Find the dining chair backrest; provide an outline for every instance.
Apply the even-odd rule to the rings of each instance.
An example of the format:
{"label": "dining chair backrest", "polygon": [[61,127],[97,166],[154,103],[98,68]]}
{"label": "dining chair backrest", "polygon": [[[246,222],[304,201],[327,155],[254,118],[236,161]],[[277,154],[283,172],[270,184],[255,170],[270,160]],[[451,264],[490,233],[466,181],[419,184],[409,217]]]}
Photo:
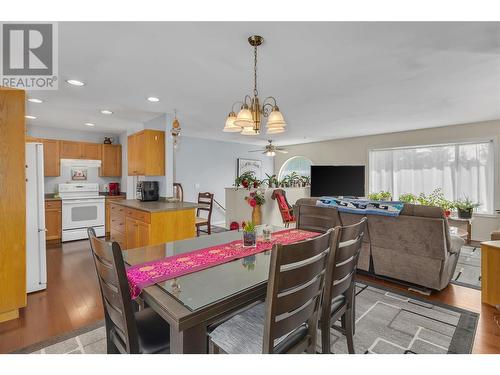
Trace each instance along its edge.
{"label": "dining chair backrest", "polygon": [[199,193],[198,196],[198,202],[201,206],[197,208],[197,216],[200,217],[200,211],[204,211],[208,212],[206,219],[210,224],[213,205],[214,194],[213,194],[209,192],[205,192],[203,193]]}
{"label": "dining chair backrest", "polygon": [[296,219],[296,227],[299,229],[314,231],[325,232],[329,229],[340,225],[340,218],[337,209],[325,207],[322,207],[304,204],[298,204],[296,210],[297,210]]}
{"label": "dining chair backrest", "polygon": [[307,329],[307,334],[298,342],[286,352],[300,352],[314,350],[316,343],[316,336],[318,315],[326,268],[333,237],[331,229],[325,233],[315,238],[287,245],[274,244],[271,255],[269,277],[266,301],[263,347],[263,353],[274,353],[277,345],[276,340],[288,335],[283,341],[279,342],[280,346],[286,345],[286,341],[293,338],[296,331]]}
{"label": "dining chair backrest", "polygon": [[[332,300],[341,295],[346,293],[350,288],[354,288],[354,284],[357,264],[362,245],[363,237],[366,227],[367,218],[363,217],[360,222],[352,225],[341,227],[336,227],[333,233],[332,247],[326,274],[323,300],[322,305],[322,317],[330,316],[331,311],[331,306]],[[350,294],[348,297],[353,298]]]}
{"label": "dining chair backrest", "polygon": [[178,183],[173,183],[174,193],[174,197],[180,202],[184,202],[184,194],[182,184]]}
{"label": "dining chair backrest", "polygon": [[125,267],[120,246],[117,242],[108,242],[97,238],[93,228],[88,228],[87,230],[95,266],[97,272],[105,314],[106,331],[108,335],[113,330],[117,339],[113,342],[121,353],[139,353],[139,346],[137,328],[126,273]]}

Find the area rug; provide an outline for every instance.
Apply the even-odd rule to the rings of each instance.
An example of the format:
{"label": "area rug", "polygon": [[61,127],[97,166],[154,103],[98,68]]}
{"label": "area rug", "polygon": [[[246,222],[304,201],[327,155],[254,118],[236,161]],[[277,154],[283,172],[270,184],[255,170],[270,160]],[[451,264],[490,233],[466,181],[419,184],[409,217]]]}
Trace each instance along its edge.
{"label": "area rug", "polygon": [[[479,314],[444,304],[432,303],[416,296],[384,288],[374,284],[358,283],[356,301],[356,332],[354,338],[355,350],[357,354],[444,354],[449,353],[466,354],[471,353],[473,345]],[[51,340],[22,349],[14,353],[59,354],[106,354],[105,330],[102,321],[96,324]],[[347,353],[346,339],[333,328],[331,334],[331,352],[339,354]],[[318,352],[322,352],[318,343]]]}
{"label": "area rug", "polygon": [[[466,354],[471,353],[473,345],[479,314],[444,304],[430,302],[412,295],[387,289],[377,286],[358,283],[356,301],[356,318],[354,342],[356,354]],[[331,328],[331,352],[339,354],[348,352],[345,337],[335,330]]]}
{"label": "area rug", "polygon": [[463,246],[461,250],[455,273],[452,279],[452,283],[463,286],[469,287],[475,289],[481,289],[481,251],[480,247]]}

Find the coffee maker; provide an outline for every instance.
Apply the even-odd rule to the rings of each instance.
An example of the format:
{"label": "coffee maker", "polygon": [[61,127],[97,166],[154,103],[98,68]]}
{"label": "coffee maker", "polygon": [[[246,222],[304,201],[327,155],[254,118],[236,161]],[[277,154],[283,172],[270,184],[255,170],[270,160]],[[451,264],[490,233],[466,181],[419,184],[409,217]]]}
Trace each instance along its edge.
{"label": "coffee maker", "polygon": [[111,182],[113,183],[109,183],[108,186],[109,195],[111,196],[115,196],[120,195],[120,184],[116,182]]}
{"label": "coffee maker", "polygon": [[138,181],[136,189],[136,199],[143,201],[155,201],[159,200],[159,181]]}

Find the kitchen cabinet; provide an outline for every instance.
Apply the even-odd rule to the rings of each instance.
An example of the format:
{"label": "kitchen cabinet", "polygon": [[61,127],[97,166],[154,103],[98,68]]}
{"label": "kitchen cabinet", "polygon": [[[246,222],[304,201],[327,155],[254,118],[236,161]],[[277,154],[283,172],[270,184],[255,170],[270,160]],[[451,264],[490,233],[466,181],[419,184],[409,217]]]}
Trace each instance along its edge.
{"label": "kitchen cabinet", "polygon": [[62,142],[61,140],[60,151],[60,157],[64,159],[77,159],[81,158],[83,152],[82,151],[82,145],[80,142],[70,141],[63,140]]}
{"label": "kitchen cabinet", "polygon": [[128,136],[127,154],[128,164],[128,175],[132,176],[136,175],[141,176],[161,176],[165,175],[165,132],[156,130],[147,129]]}
{"label": "kitchen cabinet", "polygon": [[0,87],[0,182],[0,236],[0,322],[19,318],[19,309],[26,306],[27,299],[26,294],[26,200],[25,133],[25,91],[11,88]]}
{"label": "kitchen cabinet", "polygon": [[43,143],[44,163],[44,176],[48,176],[53,177],[60,176],[60,141],[56,140],[48,139],[42,139],[41,142]]}
{"label": "kitchen cabinet", "polygon": [[[125,195],[119,195],[115,196],[106,196],[105,199],[105,231],[107,236],[110,233],[111,229],[111,206],[110,202],[117,200],[125,199]],[[115,220],[117,219],[115,216]]]}
{"label": "kitchen cabinet", "polygon": [[46,200],[45,203],[45,216],[46,236],[46,240],[61,240],[62,232],[62,202],[59,200]]}
{"label": "kitchen cabinet", "polygon": [[125,225],[126,231],[126,249],[134,248],[146,246],[149,244],[150,234],[149,236],[150,228],[150,224],[137,220],[132,217],[127,216]]}
{"label": "kitchen cabinet", "polygon": [[110,225],[111,229],[110,236],[111,240],[119,242],[122,249],[128,249],[185,239],[194,237],[195,233],[195,208],[179,210],[159,211],[151,212],[129,208],[119,202],[128,202],[122,199],[121,201],[110,201]]}
{"label": "kitchen cabinet", "polygon": [[100,144],[101,149],[100,153],[101,157],[101,165],[99,175],[105,177],[114,177],[121,176],[122,168],[121,159],[122,161],[122,149],[121,145],[109,144]]}
{"label": "kitchen cabinet", "polygon": [[96,143],[82,142],[70,141],[62,140],[60,148],[60,157],[63,159],[82,159],[101,160],[101,144]]}

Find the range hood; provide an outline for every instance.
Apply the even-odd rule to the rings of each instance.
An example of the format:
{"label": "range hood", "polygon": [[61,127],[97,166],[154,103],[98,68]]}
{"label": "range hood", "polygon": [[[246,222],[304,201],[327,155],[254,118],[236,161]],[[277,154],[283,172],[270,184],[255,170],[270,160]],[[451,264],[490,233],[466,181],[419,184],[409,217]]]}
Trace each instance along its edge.
{"label": "range hood", "polygon": [[101,167],[101,160],[81,159],[61,159],[60,162],[61,162],[61,166],[80,167],[84,167],[88,168],[93,167]]}

